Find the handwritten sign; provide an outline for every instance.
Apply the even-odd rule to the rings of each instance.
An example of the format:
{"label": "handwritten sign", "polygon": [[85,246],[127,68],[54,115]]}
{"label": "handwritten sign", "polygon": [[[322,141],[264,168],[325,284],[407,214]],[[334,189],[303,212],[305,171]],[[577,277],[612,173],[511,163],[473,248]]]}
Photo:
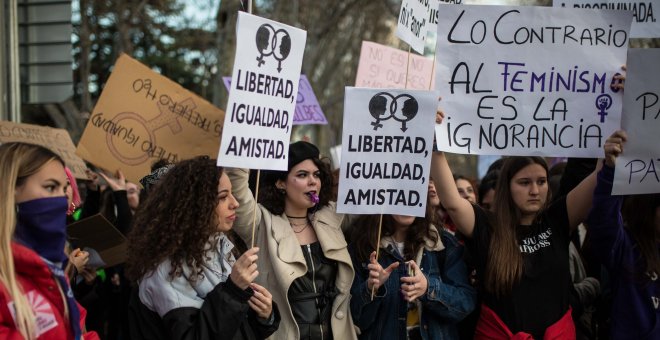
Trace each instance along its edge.
{"label": "handwritten sign", "polygon": [[149,173],[151,165],[156,161],[163,159],[174,162],[200,155],[216,156],[219,145],[218,140],[222,132],[223,111],[126,55],[122,55],[118,60],[84,131],[76,152],[81,157],[97,166],[113,172],[120,168],[131,182],[138,183],[139,179]]}
{"label": "handwritten sign", "polygon": [[463,4],[463,0],[430,0],[429,17],[427,26],[427,30],[429,33],[433,31],[434,35],[436,31],[437,33],[438,13],[440,4]]}
{"label": "handwritten sign", "polygon": [[631,13],[624,12],[536,7],[486,6],[469,6],[443,6],[439,14],[436,68],[436,89],[440,90],[443,100],[440,104],[446,113],[446,118],[436,129],[438,148],[445,151],[468,154],[601,157],[604,139],[620,126],[622,91],[612,90],[610,86],[621,65],[625,64]]}
{"label": "handwritten sign", "polygon": [[660,37],[660,22],[656,16],[660,10],[660,1],[656,0],[577,0],[553,0],[553,6],[558,7],[586,8],[606,10],[614,10],[631,11],[633,15],[633,20],[630,32],[630,38],[656,38]]}
{"label": "handwritten sign", "polygon": [[[293,125],[311,125],[315,124],[322,125],[326,125],[327,121],[314,93],[313,89],[309,81],[305,75],[301,75],[300,77],[295,110],[293,118]],[[229,91],[231,87],[231,77],[222,77],[223,82],[227,90]]]}
{"label": "handwritten sign", "polygon": [[39,145],[49,149],[59,155],[64,161],[66,165],[71,171],[75,178],[82,179],[87,179],[86,173],[87,167],[82,159],[75,154],[75,146],[67,130],[35,125],[17,123],[6,121],[0,121],[0,143],[17,142],[21,142]]}
{"label": "handwritten sign", "polygon": [[[356,87],[413,89],[422,90],[433,89],[434,85],[435,75],[433,72],[433,60],[422,56],[411,54],[409,59],[407,52],[390,47],[367,41],[363,41],[362,44],[356,79]],[[408,74],[406,83],[406,70]]]}
{"label": "handwritten sign", "polygon": [[427,91],[358,88],[346,87],[339,187],[337,212],[356,214],[374,214],[383,213],[416,216],[424,216],[427,196],[434,125],[438,93]]}
{"label": "handwritten sign", "polygon": [[427,27],[430,10],[430,5],[429,0],[403,0],[400,10],[396,32],[396,35],[410,45],[412,49],[421,54],[424,54],[424,50],[426,38],[428,31]]}
{"label": "handwritten sign", "polygon": [[627,77],[625,86],[623,114],[621,127],[628,133],[628,140],[624,147],[624,152],[617,159],[616,163],[614,184],[612,194],[618,195],[660,193],[660,137],[658,133],[660,129],[660,63],[660,49],[629,49]]}
{"label": "handwritten sign", "polygon": [[293,118],[295,111],[302,60],[306,39],[306,31],[245,13],[240,11],[237,23],[237,42],[236,55],[225,121],[225,132],[222,137],[218,160],[218,165],[234,167],[246,167],[254,169],[286,170],[288,165],[287,156]]}

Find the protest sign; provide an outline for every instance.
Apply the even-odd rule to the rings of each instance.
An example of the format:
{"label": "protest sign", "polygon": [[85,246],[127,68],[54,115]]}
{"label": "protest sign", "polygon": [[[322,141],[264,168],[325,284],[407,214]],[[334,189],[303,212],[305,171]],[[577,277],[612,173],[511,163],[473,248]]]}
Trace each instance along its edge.
{"label": "protest sign", "polygon": [[173,162],[201,155],[212,157],[217,155],[224,116],[224,112],[203,99],[185,89],[126,55],[122,55],[117,61],[110,77],[95,107],[78,145],[77,154],[97,166],[112,172],[121,169],[128,180],[135,183],[150,172],[151,165],[156,161],[163,159]]}
{"label": "protest sign", "polygon": [[225,133],[223,133],[218,156],[218,164],[233,167],[246,167],[254,169],[286,170],[288,165],[287,156],[299,82],[306,39],[306,32],[293,27],[245,13],[240,11],[237,22],[237,43],[235,60],[225,122]]}
{"label": "protest sign", "polygon": [[343,131],[337,212],[359,214],[398,214],[414,216],[424,216],[427,197],[434,124],[437,104],[438,92],[426,91],[359,88],[346,87]]}
{"label": "protest sign", "polygon": [[70,224],[67,228],[67,234],[69,242],[76,247],[80,248],[90,253],[90,261],[96,267],[110,267],[125,262],[127,255],[127,241],[123,234],[118,230],[106,219],[100,214],[92,216]]}
{"label": "protest sign", "polygon": [[[362,44],[355,85],[356,87],[413,89],[422,90],[432,89],[434,85],[433,60],[428,58],[414,54],[411,54],[409,59],[407,52],[394,48],[363,40]],[[408,75],[406,80],[406,70]]]}
{"label": "protest sign", "polygon": [[660,129],[660,63],[660,49],[631,49],[628,54],[627,73],[624,95],[623,113],[621,127],[628,133],[628,139],[624,147],[624,151],[617,159],[616,164],[614,185],[612,195],[660,193],[660,137],[658,133]]}
{"label": "protest sign", "polygon": [[425,43],[428,30],[427,26],[429,22],[430,4],[428,0],[423,1],[417,0],[403,0],[401,5],[396,32],[397,37],[403,40],[410,45],[412,49],[421,54],[424,54]]}
{"label": "protest sign", "polygon": [[487,6],[443,6],[439,14],[436,66],[436,87],[443,99],[440,104],[447,117],[436,128],[438,148],[445,151],[468,154],[601,157],[604,140],[619,127],[623,92],[609,87],[625,62],[629,29],[632,16],[627,12],[537,7]]}
{"label": "protest sign", "polygon": [[606,10],[616,10],[631,11],[633,15],[633,20],[630,32],[630,38],[656,38],[660,37],[660,23],[655,16],[654,11],[660,11],[660,1],[656,0],[553,0],[553,7],[588,8]]}
{"label": "protest sign", "polygon": [[[310,125],[315,124],[322,125],[326,125],[327,121],[314,93],[313,89],[309,81],[305,75],[301,74],[300,76],[295,111],[293,118],[293,125]],[[222,77],[223,82],[228,92],[231,88],[231,77]]]}
{"label": "protest sign", "polygon": [[440,4],[463,4],[463,0],[430,0],[429,3],[430,8],[429,11],[429,18],[428,23],[426,26],[429,33],[433,32],[434,34],[437,32],[438,14]]}
{"label": "protest sign", "polygon": [[59,155],[64,161],[66,165],[71,171],[75,178],[82,179],[87,179],[86,173],[87,167],[82,159],[75,154],[76,149],[67,130],[35,125],[16,123],[8,121],[0,121],[0,143],[17,142],[21,142],[39,145],[49,149]]}

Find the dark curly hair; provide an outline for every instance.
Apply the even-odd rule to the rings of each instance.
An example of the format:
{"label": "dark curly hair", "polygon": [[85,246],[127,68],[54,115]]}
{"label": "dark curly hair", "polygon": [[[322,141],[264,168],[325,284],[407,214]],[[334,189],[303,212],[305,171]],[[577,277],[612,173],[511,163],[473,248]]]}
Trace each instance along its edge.
{"label": "dark curly hair", "polygon": [[[285,203],[285,192],[276,188],[276,181],[281,180],[286,181],[288,175],[291,169],[287,171],[269,171],[265,172],[263,180],[261,182],[259,196],[259,203],[272,213],[276,215],[280,215],[284,213]],[[317,209],[328,205],[332,196],[333,186],[333,178],[330,165],[327,158],[310,158],[318,168],[320,172],[321,188],[319,194],[319,202],[316,207],[309,208],[310,213]]]}
{"label": "dark curly hair", "polygon": [[152,189],[145,202],[141,203],[134,217],[133,230],[129,233],[127,271],[128,278],[136,281],[156,269],[159,264],[167,259],[171,261],[172,269],[169,274],[171,278],[181,276],[184,264],[193,269],[193,274],[188,279],[191,283],[203,277],[201,267],[209,258],[207,253],[216,243],[208,241],[214,236],[218,238],[216,207],[219,201],[218,194],[218,185],[223,169],[217,166],[215,160],[203,156],[177,163]]}

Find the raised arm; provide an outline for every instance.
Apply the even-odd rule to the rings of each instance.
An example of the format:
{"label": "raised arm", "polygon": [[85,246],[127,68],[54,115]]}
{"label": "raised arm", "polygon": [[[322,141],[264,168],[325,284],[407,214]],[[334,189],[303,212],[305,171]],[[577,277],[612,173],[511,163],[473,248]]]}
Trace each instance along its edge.
{"label": "raised arm", "polygon": [[[600,160],[595,170],[577,186],[568,193],[566,201],[570,228],[573,232],[577,226],[586,219],[592,206],[594,190],[596,188],[597,176],[598,172],[602,167],[604,161]],[[605,161],[610,167],[614,167],[615,159],[623,151],[623,144],[628,137],[624,131],[619,130],[613,133],[606,141],[604,145]]]}
{"label": "raised arm", "polygon": [[432,157],[431,164],[431,175],[436,185],[436,190],[443,206],[450,216],[455,225],[460,232],[467,237],[472,237],[475,221],[475,214],[471,203],[467,200],[461,197],[456,186],[451,170],[447,162],[446,157],[443,152],[435,152]]}
{"label": "raised arm", "polygon": [[[232,184],[232,193],[240,205],[236,212],[236,220],[234,221],[233,228],[248,246],[252,243],[252,232],[253,220],[256,224],[255,234],[258,231],[262,217],[261,210],[256,207],[254,197],[248,186],[249,169],[225,168],[225,171],[229,178]],[[256,211],[256,220],[255,218]]]}

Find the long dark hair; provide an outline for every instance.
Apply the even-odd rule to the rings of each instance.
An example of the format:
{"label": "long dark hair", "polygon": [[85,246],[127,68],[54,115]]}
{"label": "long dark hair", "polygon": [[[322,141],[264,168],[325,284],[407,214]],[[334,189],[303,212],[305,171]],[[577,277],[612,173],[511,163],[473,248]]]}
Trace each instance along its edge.
{"label": "long dark hair", "polygon": [[[511,292],[514,284],[521,279],[523,271],[523,257],[517,239],[516,230],[522,217],[520,210],[515,203],[512,196],[510,186],[512,178],[524,167],[535,164],[541,165],[545,170],[547,176],[548,168],[544,159],[540,157],[510,157],[505,159],[498,180],[495,192],[495,202],[494,213],[491,218],[492,231],[485,275],[485,288],[499,297]],[[546,205],[550,198],[546,197]]]}
{"label": "long dark hair", "polygon": [[[435,246],[439,240],[439,233],[442,227],[436,224],[437,219],[433,208],[427,202],[426,218],[416,217],[412,224],[408,228],[404,245],[404,260],[410,260],[414,259],[418,251],[425,243],[425,238],[431,240]],[[352,232],[351,240],[355,243],[355,248],[357,256],[360,261],[368,262],[370,253],[380,246],[380,240],[377,240],[380,215],[361,215],[354,223],[351,228]],[[395,222],[392,215],[387,214],[382,216],[382,222],[381,239],[395,234]],[[432,232],[430,225],[435,225],[438,233]]]}
{"label": "long dark hair", "polygon": [[184,264],[192,269],[192,275],[187,280],[192,283],[202,277],[202,266],[208,259],[207,252],[216,244],[210,241],[211,237],[219,234],[217,229],[218,217],[215,211],[218,203],[218,185],[223,169],[217,166],[215,160],[203,156],[178,163],[153,187],[145,202],[140,205],[134,217],[134,226],[129,236],[127,275],[131,280],[138,280],[155,269],[163,260],[170,259],[172,266],[170,277],[182,276]]}
{"label": "long dark hair", "polygon": [[658,250],[657,241],[660,237],[657,229],[656,220],[656,212],[660,207],[660,194],[655,194],[633,195],[626,197],[622,211],[623,216],[626,226],[635,240],[639,249],[641,256],[641,265],[646,267],[638,268],[643,270],[642,277],[645,281],[649,280],[645,273],[660,275],[660,255]]}
{"label": "long dark hair", "polygon": [[[291,170],[291,168],[286,171],[269,171],[265,172],[263,181],[260,186],[259,201],[265,208],[275,215],[280,215],[284,213],[286,192],[276,187],[276,181],[281,180],[286,181],[287,177]],[[316,207],[310,208],[310,212],[315,209],[328,205],[332,196],[333,184],[333,179],[330,166],[326,158],[321,159],[317,158],[310,158],[320,171],[321,188],[319,194],[319,202]]]}

